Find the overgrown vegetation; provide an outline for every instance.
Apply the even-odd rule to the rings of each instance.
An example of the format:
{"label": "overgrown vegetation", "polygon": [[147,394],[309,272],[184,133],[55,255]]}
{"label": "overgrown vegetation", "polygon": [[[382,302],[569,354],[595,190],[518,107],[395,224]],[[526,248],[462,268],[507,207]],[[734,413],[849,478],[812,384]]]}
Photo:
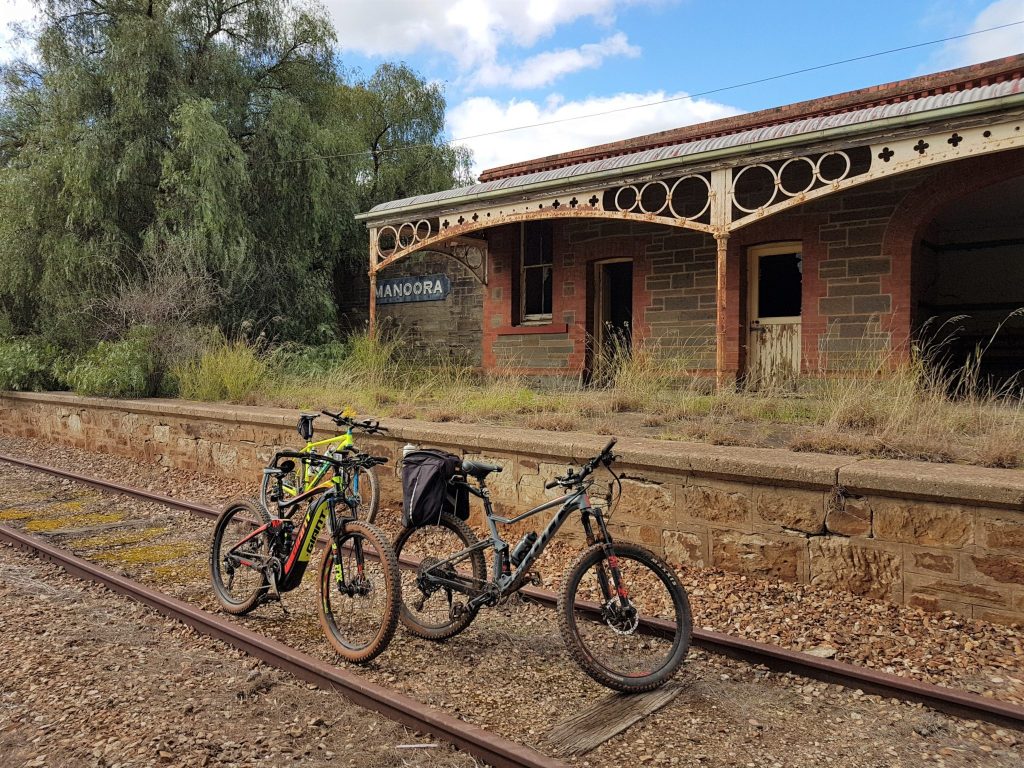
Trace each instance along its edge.
{"label": "overgrown vegetation", "polygon": [[82,357],[67,374],[66,381],[75,391],[85,395],[128,398],[148,396],[156,393],[160,381],[156,377],[156,364],[151,347],[154,335],[152,329],[141,327],[132,330],[127,337],[118,341],[102,341]]}
{"label": "overgrown vegetation", "polygon": [[57,385],[54,367],[57,357],[56,349],[51,345],[37,338],[29,337],[0,339],[0,390],[25,391],[51,389]]}
{"label": "overgrown vegetation", "polygon": [[[0,65],[0,381],[5,388],[40,389],[64,385],[99,394],[173,392],[173,371],[214,363],[198,359],[216,331],[231,339],[264,339],[275,347],[288,342],[336,344],[341,327],[336,306],[354,286],[341,278],[349,265],[366,261],[367,233],[352,215],[385,200],[469,182],[469,152],[444,142],[444,91],[404,65],[385,63],[367,78],[342,68],[326,10],[306,0],[38,0],[28,56]],[[55,375],[48,360],[53,355],[78,363]],[[148,354],[130,329],[147,326]]]}
{"label": "overgrown vegetation", "polygon": [[1024,466],[1024,405],[1018,387],[989,388],[976,372],[942,366],[941,344],[918,346],[905,358],[875,354],[873,363],[865,356],[863,373],[843,377],[827,376],[805,380],[799,392],[772,390],[715,392],[707,380],[686,377],[687,360],[654,347],[608,349],[607,378],[585,386],[577,381],[539,384],[519,375],[484,375],[471,365],[445,356],[413,355],[402,337],[356,334],[345,344],[295,350],[220,338],[202,355],[205,365],[179,374],[182,396],[306,409],[351,406],[360,413],[446,422],[482,423],[558,431],[583,430],[604,434],[635,434],[671,440],[699,440],[718,444],[786,447],[793,449],[1010,467]]}
{"label": "overgrown vegetation", "polygon": [[187,399],[215,401],[224,400],[237,402],[247,397],[265,382],[271,366],[261,354],[260,345],[247,342],[243,339],[231,341],[219,338],[202,351],[197,359],[185,362],[174,369],[173,374],[178,386],[180,396]]}

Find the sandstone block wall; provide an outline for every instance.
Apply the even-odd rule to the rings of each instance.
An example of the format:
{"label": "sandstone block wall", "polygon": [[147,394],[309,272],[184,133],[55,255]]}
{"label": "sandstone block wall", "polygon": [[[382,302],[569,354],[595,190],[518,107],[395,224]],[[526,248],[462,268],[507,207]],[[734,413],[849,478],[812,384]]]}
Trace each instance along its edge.
{"label": "sandstone block wall", "polygon": [[[611,518],[615,535],[652,547],[675,565],[707,567],[814,584],[934,610],[953,610],[970,617],[1005,623],[1024,622],[1024,472],[808,454],[769,449],[737,448],[625,438],[618,445],[624,493]],[[296,411],[158,400],[118,401],[59,394],[4,394],[0,394],[0,431],[189,469],[256,478],[278,446],[294,446]],[[555,496],[542,485],[571,462],[595,454],[608,438],[599,436],[393,420],[389,439],[362,442],[393,460],[382,471],[384,499],[398,500],[400,489],[394,467],[405,442],[436,446],[498,462],[505,468],[489,485],[499,513],[521,510]],[[579,525],[569,522],[562,533],[580,536]],[[600,483],[590,494],[595,503],[604,495]]]}

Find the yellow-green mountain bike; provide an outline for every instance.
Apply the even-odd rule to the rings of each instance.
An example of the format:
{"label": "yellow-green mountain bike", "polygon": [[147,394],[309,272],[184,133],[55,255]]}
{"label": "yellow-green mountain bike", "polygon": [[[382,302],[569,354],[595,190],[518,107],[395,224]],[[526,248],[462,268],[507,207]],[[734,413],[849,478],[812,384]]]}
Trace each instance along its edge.
{"label": "yellow-green mountain bike", "polygon": [[[309,457],[298,461],[288,461],[280,468],[284,472],[273,477],[265,471],[261,485],[260,500],[268,509],[273,509],[277,503],[307,492],[326,480],[339,465],[330,461],[317,461],[317,455],[336,459],[356,451],[354,433],[383,435],[388,431],[378,421],[368,419],[358,420],[344,412],[336,413],[325,410],[321,414],[301,413],[297,425],[298,434],[307,443],[297,454]],[[353,509],[358,519],[374,524],[379,506],[380,486],[375,467],[364,464],[350,470],[352,475],[338,485],[347,491],[346,503]],[[314,440],[314,420],[321,415],[326,416],[344,431],[319,440]]]}

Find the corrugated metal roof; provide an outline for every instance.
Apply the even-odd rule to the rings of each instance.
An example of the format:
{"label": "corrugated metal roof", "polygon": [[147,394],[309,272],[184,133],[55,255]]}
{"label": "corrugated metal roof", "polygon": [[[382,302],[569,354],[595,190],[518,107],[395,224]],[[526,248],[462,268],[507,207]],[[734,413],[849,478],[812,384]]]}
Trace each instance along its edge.
{"label": "corrugated metal roof", "polygon": [[841,127],[865,124],[889,118],[895,118],[1022,93],[1022,80],[1018,78],[994,84],[836,114],[820,116],[747,130],[718,137],[707,138],[513,177],[383,203],[371,209],[370,214],[384,213],[390,210],[456,200],[499,190],[509,190],[551,180],[566,179],[603,171],[624,170],[651,162],[689,156],[717,150],[734,148]]}

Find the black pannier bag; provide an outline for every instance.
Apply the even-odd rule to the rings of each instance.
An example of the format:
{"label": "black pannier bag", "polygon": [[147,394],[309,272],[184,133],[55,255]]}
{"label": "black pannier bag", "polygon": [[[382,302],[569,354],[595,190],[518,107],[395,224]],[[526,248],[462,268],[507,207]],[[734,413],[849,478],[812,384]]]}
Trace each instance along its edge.
{"label": "black pannier bag", "polygon": [[407,453],[402,462],[403,507],[402,522],[405,527],[414,527],[436,522],[442,512],[448,512],[464,520],[469,518],[468,492],[464,489],[451,485],[450,481],[460,474],[462,462],[460,457],[439,449],[421,449]]}

